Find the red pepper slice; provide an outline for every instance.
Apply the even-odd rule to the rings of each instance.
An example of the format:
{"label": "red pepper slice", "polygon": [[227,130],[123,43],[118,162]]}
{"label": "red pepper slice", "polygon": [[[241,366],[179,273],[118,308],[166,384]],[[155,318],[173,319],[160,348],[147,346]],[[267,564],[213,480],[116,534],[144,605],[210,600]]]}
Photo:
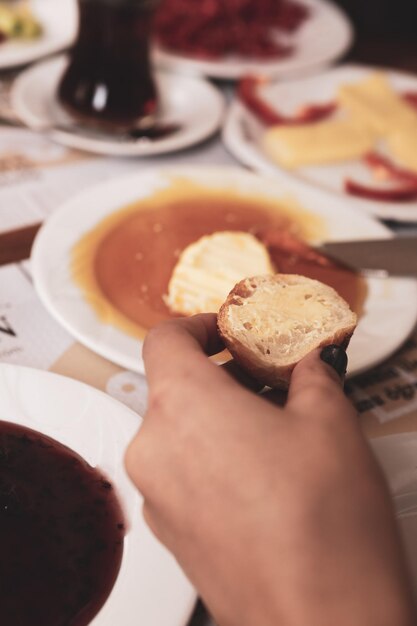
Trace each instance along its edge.
{"label": "red pepper slice", "polygon": [[363,198],[381,201],[384,202],[405,202],[415,200],[417,199],[417,183],[409,183],[403,186],[389,189],[373,188],[354,181],[350,179],[345,179],[345,190],[348,194]]}
{"label": "red pepper slice", "polygon": [[302,108],[293,119],[293,123],[309,123],[319,121],[328,117],[332,114],[337,110],[338,106],[337,102],[331,102],[327,103],[307,105]]}
{"label": "red pepper slice", "polygon": [[402,94],[402,97],[408,104],[417,109],[417,92],[406,92]]}
{"label": "red pepper slice", "polygon": [[246,76],[239,81],[237,89],[237,94],[242,103],[264,124],[268,126],[278,125],[286,123],[286,119],[262,100],[257,91],[259,85],[263,84],[266,80],[256,77],[250,76]]}
{"label": "red pepper slice", "polygon": [[[262,100],[258,93],[258,87],[266,82],[266,79],[252,76],[246,76],[241,79],[238,85],[237,92],[239,98],[256,117],[264,124],[268,126],[279,125],[286,125],[311,123],[325,119],[334,113],[338,109],[338,104],[336,101],[320,104],[308,104],[302,107],[296,115],[292,117],[285,116],[281,114],[275,109]],[[410,105],[417,109],[417,92],[406,92],[401,95]]]}
{"label": "red pepper slice", "polygon": [[417,174],[409,170],[398,167],[387,158],[375,152],[366,153],[363,158],[364,162],[373,170],[377,178],[384,180],[400,180],[417,185]]}
{"label": "red pepper slice", "polygon": [[337,108],[337,103],[333,102],[318,104],[306,105],[293,117],[284,116],[264,101],[260,96],[258,92],[258,87],[265,83],[265,79],[251,76],[247,76],[240,79],[237,89],[237,94],[242,103],[266,126],[287,125],[303,124],[315,122],[329,117]]}

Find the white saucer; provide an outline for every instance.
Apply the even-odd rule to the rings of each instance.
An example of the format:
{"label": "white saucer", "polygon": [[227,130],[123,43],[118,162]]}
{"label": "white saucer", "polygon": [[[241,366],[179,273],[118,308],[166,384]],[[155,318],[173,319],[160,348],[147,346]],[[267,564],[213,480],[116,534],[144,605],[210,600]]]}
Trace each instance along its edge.
{"label": "white saucer", "polygon": [[6,69],[32,62],[46,55],[52,54],[70,46],[75,38],[77,26],[77,9],[75,0],[31,0],[30,6],[32,11],[43,27],[43,34],[38,38],[26,41],[12,40],[0,43],[0,69]]}
{"label": "white saucer", "polygon": [[[327,165],[299,168],[288,170],[271,161],[263,150],[259,142],[263,129],[241,103],[236,100],[230,106],[223,128],[223,140],[229,150],[240,162],[259,172],[275,175],[280,180],[290,178],[304,184],[325,190],[332,194],[331,201],[336,198],[345,198],[349,204],[380,218],[409,222],[417,221],[417,202],[384,202],[358,198],[343,192],[343,180],[347,177],[374,186],[368,169],[359,160]],[[289,116],[302,105],[333,101],[341,84],[358,81],[382,68],[348,65],[338,67],[316,75],[284,83],[276,81],[263,85],[260,92],[267,102],[277,106],[278,110]],[[395,71],[385,71],[391,83],[399,91],[417,91],[417,76]]]}
{"label": "white saucer", "polygon": [[[351,208],[348,202],[335,198],[314,188],[300,185],[291,179],[279,184],[271,177],[263,177],[230,167],[214,167],[183,166],[156,170],[150,170],[100,184],[69,200],[48,219],[39,232],[32,250],[32,267],[36,291],[48,310],[76,339],[94,351],[125,368],[144,373],[138,340],[115,327],[102,322],[85,299],[80,289],[73,281],[70,270],[70,256],[73,247],[83,235],[95,227],[103,218],[136,201],[151,196],[155,191],[169,187],[173,178],[182,177],[209,188],[231,188],[243,194],[261,194],[274,199],[294,198],[300,206],[323,219],[330,240],[385,238],[392,236],[391,231],[361,212]],[[381,362],[399,347],[413,329],[417,315],[417,281],[405,278],[368,278],[368,295],[365,304],[365,311],[349,346],[349,374],[356,374]]]}
{"label": "white saucer", "polygon": [[309,71],[333,61],[342,56],[351,46],[353,38],[353,30],[348,18],[342,10],[332,3],[325,0],[300,0],[304,5],[311,9],[311,15],[293,36],[287,36],[284,41],[295,44],[295,52],[287,58],[276,60],[252,60],[239,57],[224,57],[217,60],[203,60],[185,56],[168,51],[156,45],[153,52],[153,58],[156,63],[172,70],[204,75],[220,79],[237,79],[247,73],[254,74],[270,75],[278,78],[286,78]]}
{"label": "white saucer", "polygon": [[[202,79],[174,75],[166,72],[156,72],[156,80],[160,95],[162,115],[163,120],[179,124],[181,129],[171,135],[155,141],[142,140],[117,140],[106,135],[96,137],[91,134],[82,134],[78,131],[70,132],[58,130],[49,133],[52,139],[69,147],[101,154],[117,156],[149,156],[176,151],[200,142],[212,134],[221,126],[224,110],[224,103],[220,92],[213,86]],[[67,57],[61,56],[41,63],[23,72],[14,83],[11,95],[12,105],[16,113],[23,122],[34,129],[47,126],[71,124],[73,121],[57,102],[56,92],[58,83],[67,63]]]}
{"label": "white saucer", "polygon": [[128,478],[123,465],[124,451],[140,424],[139,417],[128,408],[101,392],[71,379],[42,371],[10,365],[0,364],[0,419],[23,425],[43,433],[63,443],[78,453],[93,467],[97,466],[104,471],[114,485],[122,504],[129,530],[126,536],[121,567],[117,580],[104,606],[92,621],[90,626],[135,626],[139,624],[165,626],[185,626],[193,609],[196,594],[174,559],[153,536],[144,521],[141,510],[142,499]]}

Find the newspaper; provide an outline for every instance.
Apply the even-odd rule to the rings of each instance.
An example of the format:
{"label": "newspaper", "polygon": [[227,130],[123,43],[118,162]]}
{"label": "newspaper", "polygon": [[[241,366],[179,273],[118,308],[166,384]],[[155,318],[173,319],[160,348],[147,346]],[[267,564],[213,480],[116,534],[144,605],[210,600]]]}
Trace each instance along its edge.
{"label": "newspaper", "polygon": [[348,381],[346,385],[346,391],[356,407],[365,432],[371,438],[390,434],[417,430],[417,330],[394,355],[379,366]]}

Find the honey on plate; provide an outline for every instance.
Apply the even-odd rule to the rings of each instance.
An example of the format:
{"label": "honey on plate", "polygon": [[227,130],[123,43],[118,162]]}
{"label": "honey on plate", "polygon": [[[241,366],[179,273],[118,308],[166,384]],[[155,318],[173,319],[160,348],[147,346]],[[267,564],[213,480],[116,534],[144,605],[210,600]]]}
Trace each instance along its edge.
{"label": "honey on plate", "polygon": [[366,285],[364,280],[353,272],[330,263],[325,267],[299,255],[290,254],[277,245],[277,238],[272,234],[285,232],[301,240],[326,238],[326,230],[323,220],[299,207],[293,199],[285,198],[275,200],[259,194],[241,194],[230,188],[208,188],[186,179],[179,178],[171,181],[169,187],[109,215],[79,241],[72,250],[71,270],[73,278],[100,319],[139,339],[155,324],[174,315],[166,305],[166,296],[171,275],[181,253],[186,247],[203,236],[222,231],[242,231],[251,233],[265,244],[276,270],[283,273],[299,273],[319,280],[335,288],[349,303],[356,312],[360,313],[366,296]]}

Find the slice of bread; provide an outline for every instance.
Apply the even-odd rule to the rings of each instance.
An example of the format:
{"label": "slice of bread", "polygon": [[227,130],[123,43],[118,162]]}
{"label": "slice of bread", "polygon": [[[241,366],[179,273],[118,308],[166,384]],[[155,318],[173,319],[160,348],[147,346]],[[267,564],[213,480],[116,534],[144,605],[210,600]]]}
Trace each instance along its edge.
{"label": "slice of bread", "polygon": [[260,382],[270,387],[286,389],[294,366],[308,353],[314,349],[328,344],[338,344],[346,348],[357,323],[357,316],[341,296],[332,288],[318,281],[297,275],[277,274],[273,276],[261,276],[244,279],[235,286],[220,309],[218,316],[218,326],[219,332],[231,354],[244,370]]}

